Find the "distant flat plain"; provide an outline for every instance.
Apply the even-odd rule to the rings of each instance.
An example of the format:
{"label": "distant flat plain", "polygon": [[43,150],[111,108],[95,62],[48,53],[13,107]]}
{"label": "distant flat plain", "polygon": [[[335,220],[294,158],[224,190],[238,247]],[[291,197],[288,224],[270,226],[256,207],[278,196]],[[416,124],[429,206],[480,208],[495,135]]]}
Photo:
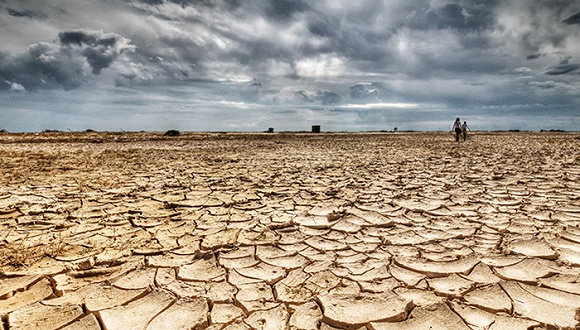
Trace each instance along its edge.
{"label": "distant flat plain", "polygon": [[0,135],[0,312],[7,327],[77,329],[155,328],[267,329],[418,329],[423,327],[469,329],[577,328],[580,303],[580,133],[556,132],[470,132],[466,141],[456,142],[451,132],[301,133],[210,133],[182,132],[177,136],[164,136],[163,132],[43,132]]}

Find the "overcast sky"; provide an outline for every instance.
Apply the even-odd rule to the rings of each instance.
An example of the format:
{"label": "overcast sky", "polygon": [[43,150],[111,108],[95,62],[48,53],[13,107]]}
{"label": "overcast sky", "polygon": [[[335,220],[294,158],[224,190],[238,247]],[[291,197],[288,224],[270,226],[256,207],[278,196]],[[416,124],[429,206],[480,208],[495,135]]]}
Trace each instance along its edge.
{"label": "overcast sky", "polygon": [[462,117],[475,130],[521,129],[526,130],[555,129],[580,130],[580,0],[493,0],[489,1],[415,0],[33,0],[0,0],[0,128],[10,131],[73,130],[105,130],[262,131],[272,127],[277,131],[310,130],[311,125],[321,125],[323,131],[409,130],[450,130],[455,117]]}

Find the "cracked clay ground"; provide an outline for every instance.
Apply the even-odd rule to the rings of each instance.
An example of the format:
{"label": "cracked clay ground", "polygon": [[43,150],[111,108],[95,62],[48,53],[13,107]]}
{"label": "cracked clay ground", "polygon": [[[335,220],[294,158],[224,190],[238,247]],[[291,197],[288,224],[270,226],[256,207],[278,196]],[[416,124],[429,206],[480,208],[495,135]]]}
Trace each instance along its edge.
{"label": "cracked clay ground", "polygon": [[580,133],[473,133],[467,142],[456,143],[449,133],[270,134],[188,133],[172,138],[152,133],[58,133],[0,134],[0,311],[3,329],[273,329],[579,329],[580,315]]}

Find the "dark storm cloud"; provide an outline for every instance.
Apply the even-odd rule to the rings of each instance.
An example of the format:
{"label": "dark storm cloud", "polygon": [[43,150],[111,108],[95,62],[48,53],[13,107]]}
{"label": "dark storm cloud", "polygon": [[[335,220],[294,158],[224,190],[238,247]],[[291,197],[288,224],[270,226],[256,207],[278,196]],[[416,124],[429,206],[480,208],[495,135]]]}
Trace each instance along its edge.
{"label": "dark storm cloud", "polygon": [[410,26],[420,29],[432,28],[441,29],[453,28],[460,30],[479,30],[489,28],[494,22],[493,10],[497,1],[488,1],[484,3],[480,3],[469,1],[461,4],[449,3],[443,5],[426,8],[419,8],[413,11],[409,18]]}
{"label": "dark storm cloud", "polygon": [[570,63],[570,57],[569,57],[562,59],[560,63],[559,64],[552,67],[546,72],[544,72],[548,75],[562,75],[570,73],[580,69],[580,64],[572,63]]}
{"label": "dark storm cloud", "polygon": [[33,16],[30,12],[26,11],[20,11],[8,8],[7,10],[10,16],[17,17],[31,17]]}
{"label": "dark storm cloud", "polygon": [[[203,64],[209,61],[234,61],[258,71],[270,71],[270,61],[285,63],[292,69],[298,60],[311,56],[318,56],[322,54],[345,54],[349,57],[366,57],[372,61],[385,59],[385,52],[382,44],[385,40],[384,33],[373,33],[366,31],[361,31],[356,27],[359,23],[353,21],[353,27],[343,31],[337,39],[338,31],[342,29],[340,18],[331,13],[327,13],[323,8],[315,8],[303,1],[293,0],[259,0],[261,1],[242,2],[233,10],[219,1],[188,2],[200,12],[199,16],[186,18],[192,22],[187,29],[205,31],[214,38],[204,40],[203,44],[196,45],[195,36],[181,36],[177,34],[159,35],[158,46],[139,49],[140,53],[149,52],[151,56],[156,56],[155,52],[162,52],[162,49],[171,47],[183,59],[200,66],[198,70],[203,70]],[[296,31],[300,35],[294,35],[288,27],[306,26],[307,31]],[[219,47],[215,40],[223,40],[236,47]],[[256,22],[265,22],[264,26],[257,29],[245,29]],[[285,72],[286,77],[300,78],[296,72]],[[220,23],[206,20],[213,15]],[[138,44],[138,37],[130,38]],[[161,3],[169,3],[172,1],[165,1]]]}
{"label": "dark storm cloud", "polygon": [[290,19],[296,13],[304,12],[310,8],[306,2],[302,0],[268,0],[268,5],[266,8],[265,14],[271,17],[278,19]]}
{"label": "dark storm cloud", "polygon": [[[512,21],[518,21],[519,25],[526,28],[519,31],[519,43],[531,53],[536,53],[543,48],[558,48],[564,46],[570,35],[568,30],[562,28],[562,18],[570,7],[570,2],[563,0],[548,1],[540,0],[531,0],[525,3],[507,2],[503,4],[509,10],[509,14],[513,15]],[[516,26],[510,26],[510,28],[519,28]]]}
{"label": "dark storm cloud", "polygon": [[129,40],[113,33],[104,33],[101,31],[77,30],[70,30],[59,33],[59,37],[60,45],[64,48],[72,48],[85,57],[91,68],[93,74],[99,74],[105,68],[109,67],[111,64],[122,52],[134,48],[128,44]]}
{"label": "dark storm cloud", "polygon": [[323,105],[327,105],[341,103],[343,99],[343,98],[340,94],[330,91],[318,91],[316,95],[316,100],[320,100]]}
{"label": "dark storm cloud", "polygon": [[[51,89],[59,86],[67,90],[77,88],[85,82],[90,74],[98,75],[104,69],[109,67],[122,52],[133,49],[128,40],[116,34],[99,31],[81,30],[68,30],[60,33],[58,42],[54,43],[41,42],[29,46],[27,51],[11,57],[5,56],[0,59],[0,77],[4,80],[20,84],[28,90],[43,88]],[[86,72],[90,67],[90,73]]]}
{"label": "dark storm cloud", "polygon": [[307,26],[309,31],[313,36],[325,38],[335,38],[338,34],[340,25],[340,21],[335,17],[324,17],[320,15],[314,15],[308,19]]}
{"label": "dark storm cloud", "polygon": [[527,60],[532,60],[537,59],[545,55],[546,54],[539,53],[535,53],[537,54],[531,54],[526,57]]}
{"label": "dark storm cloud", "polygon": [[61,44],[66,46],[75,44],[79,46],[87,45],[91,47],[97,47],[101,46],[108,47],[114,47],[118,40],[121,39],[120,36],[113,34],[104,34],[100,31],[72,30],[59,33],[58,37]]}
{"label": "dark storm cloud", "polygon": [[[252,8],[262,8],[267,17],[284,20],[291,18],[296,13],[305,12],[310,6],[303,0],[262,0],[254,3],[259,5]],[[180,5],[184,7],[189,6],[197,7],[202,6],[210,8],[222,8],[233,9],[242,6],[244,2],[241,0],[139,0],[142,2],[151,5],[161,5],[165,3],[171,3]],[[246,5],[251,4],[250,2],[246,2]]]}
{"label": "dark storm cloud", "polygon": [[345,9],[339,12],[330,11],[323,7],[318,7],[306,14],[303,18],[309,33],[320,41],[315,48],[304,48],[309,51],[306,55],[321,53],[328,54],[336,54],[350,60],[355,67],[379,69],[391,63],[393,47],[391,40],[396,31],[392,22],[400,21],[401,17],[391,17],[382,3],[377,1],[367,1],[357,6],[352,10]]}
{"label": "dark storm cloud", "polygon": [[318,103],[324,105],[328,105],[341,103],[344,99],[343,96],[335,92],[323,90],[320,90],[315,93],[310,93],[306,91],[302,90],[300,91],[294,92],[294,95],[300,99],[312,103]]}
{"label": "dark storm cloud", "polygon": [[33,12],[30,10],[22,8],[18,8],[7,5],[4,5],[0,3],[0,12],[4,11],[5,12],[9,15],[13,17],[20,18],[31,18],[35,16]]}
{"label": "dark storm cloud", "polygon": [[[315,54],[335,54],[348,60],[353,68],[365,72],[401,72],[416,77],[425,78],[430,76],[434,69],[444,71],[456,72],[474,71],[481,72],[502,70],[505,66],[500,62],[492,61],[488,55],[479,55],[478,50],[494,46],[492,35],[488,32],[496,25],[495,13],[497,1],[488,1],[484,3],[464,2],[460,5],[455,3],[429,3],[425,1],[391,2],[373,1],[367,1],[343,11],[330,11],[323,6],[312,4],[312,8],[303,17],[309,33],[320,41],[315,48],[301,48],[302,53],[295,56]],[[466,56],[456,53],[445,54],[449,51],[444,45],[447,38],[472,54]],[[407,51],[411,53],[409,57],[400,53],[402,41],[408,42]],[[417,59],[407,65],[407,59]],[[438,46],[439,40],[443,42]]]}
{"label": "dark storm cloud", "polygon": [[302,100],[309,102],[314,102],[314,96],[311,95],[307,92],[303,90],[299,91],[297,91],[293,93],[296,97]]}
{"label": "dark storm cloud", "polygon": [[577,13],[563,20],[563,23],[570,24],[568,25],[573,25],[575,24],[580,25],[580,12]]}
{"label": "dark storm cloud", "polygon": [[[265,0],[242,2],[232,11],[227,11],[223,1],[200,1],[179,1],[179,3],[194,7],[200,12],[199,17],[191,17],[190,29],[206,30],[215,37],[198,45],[190,39],[196,36],[164,35],[159,36],[157,47],[141,47],[140,54],[150,53],[147,57],[160,56],[166,58],[178,53],[180,59],[196,65],[200,73],[204,68],[204,64],[213,61],[235,61],[255,72],[269,72],[275,63],[285,64],[289,70],[282,76],[296,80],[303,78],[296,69],[297,62],[305,58],[316,57],[326,54],[348,60],[353,69],[371,72],[387,72],[395,70],[419,77],[429,76],[433,67],[453,71],[482,71],[503,69],[501,65],[487,60],[481,61],[477,54],[463,62],[449,56],[439,55],[430,50],[412,49],[420,59],[419,64],[405,66],[397,62],[397,34],[407,28],[420,35],[426,32],[449,29],[464,31],[480,31],[493,25],[494,21],[492,14],[496,1],[488,1],[483,4],[468,2],[462,5],[450,3],[432,6],[426,2],[417,0],[392,4],[381,1],[368,1],[350,6],[342,4],[331,10],[325,2],[308,2],[297,0]],[[490,44],[489,37],[486,33],[465,34],[460,32],[457,37],[462,46],[480,48]],[[264,28],[272,32],[253,31],[248,35],[236,27],[245,21],[249,23],[265,20],[270,24]],[[288,27],[304,26],[307,30],[290,36]],[[221,48],[215,43],[219,38],[237,46]],[[203,18],[212,16],[220,20],[219,24],[208,25]],[[142,0],[153,5],[178,2],[173,0],[158,1]],[[161,54],[164,48],[171,48],[175,54]],[[433,40],[424,40],[429,45],[435,44]],[[137,43],[137,37],[131,37]]]}
{"label": "dark storm cloud", "polygon": [[163,4],[165,0],[139,0],[140,2],[150,5],[159,5]]}
{"label": "dark storm cloud", "polygon": [[0,64],[0,76],[4,80],[21,84],[27,90],[32,90],[40,88],[44,88],[51,89],[59,86],[67,90],[76,88],[82,84],[85,78],[84,62],[80,58],[61,48],[57,45],[48,43],[37,43],[29,47],[27,51],[13,58],[5,57]]}
{"label": "dark storm cloud", "polygon": [[161,5],[165,3],[171,3],[180,5],[184,7],[189,6],[205,6],[211,8],[219,7],[224,5],[229,8],[234,8],[240,5],[241,0],[138,0],[141,2],[147,4],[156,6]]}
{"label": "dark storm cloud", "polygon": [[344,96],[336,92],[325,90],[320,90],[315,93],[309,92],[303,90],[294,92],[294,95],[300,99],[312,103],[318,103],[324,105],[333,105],[347,102],[360,103],[358,104],[382,102],[379,98],[380,91],[371,83],[359,83],[349,87],[349,95]]}
{"label": "dark storm cloud", "polygon": [[350,87],[350,96],[353,101],[375,102],[379,102],[379,90],[374,88],[369,88],[371,84],[364,84],[360,83]]}

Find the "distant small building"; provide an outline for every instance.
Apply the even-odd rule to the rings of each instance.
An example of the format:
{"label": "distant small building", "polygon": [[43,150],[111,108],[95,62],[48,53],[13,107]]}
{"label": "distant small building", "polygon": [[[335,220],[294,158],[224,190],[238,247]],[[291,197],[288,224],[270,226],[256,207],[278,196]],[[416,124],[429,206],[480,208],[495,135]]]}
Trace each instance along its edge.
{"label": "distant small building", "polygon": [[269,127],[267,131],[269,133],[273,133],[274,132],[274,128],[273,127]]}
{"label": "distant small building", "polygon": [[179,136],[180,134],[181,133],[177,130],[169,130],[164,133],[164,136]]}
{"label": "distant small building", "polygon": [[321,126],[319,125],[312,125],[312,133],[320,133],[321,131]]}

